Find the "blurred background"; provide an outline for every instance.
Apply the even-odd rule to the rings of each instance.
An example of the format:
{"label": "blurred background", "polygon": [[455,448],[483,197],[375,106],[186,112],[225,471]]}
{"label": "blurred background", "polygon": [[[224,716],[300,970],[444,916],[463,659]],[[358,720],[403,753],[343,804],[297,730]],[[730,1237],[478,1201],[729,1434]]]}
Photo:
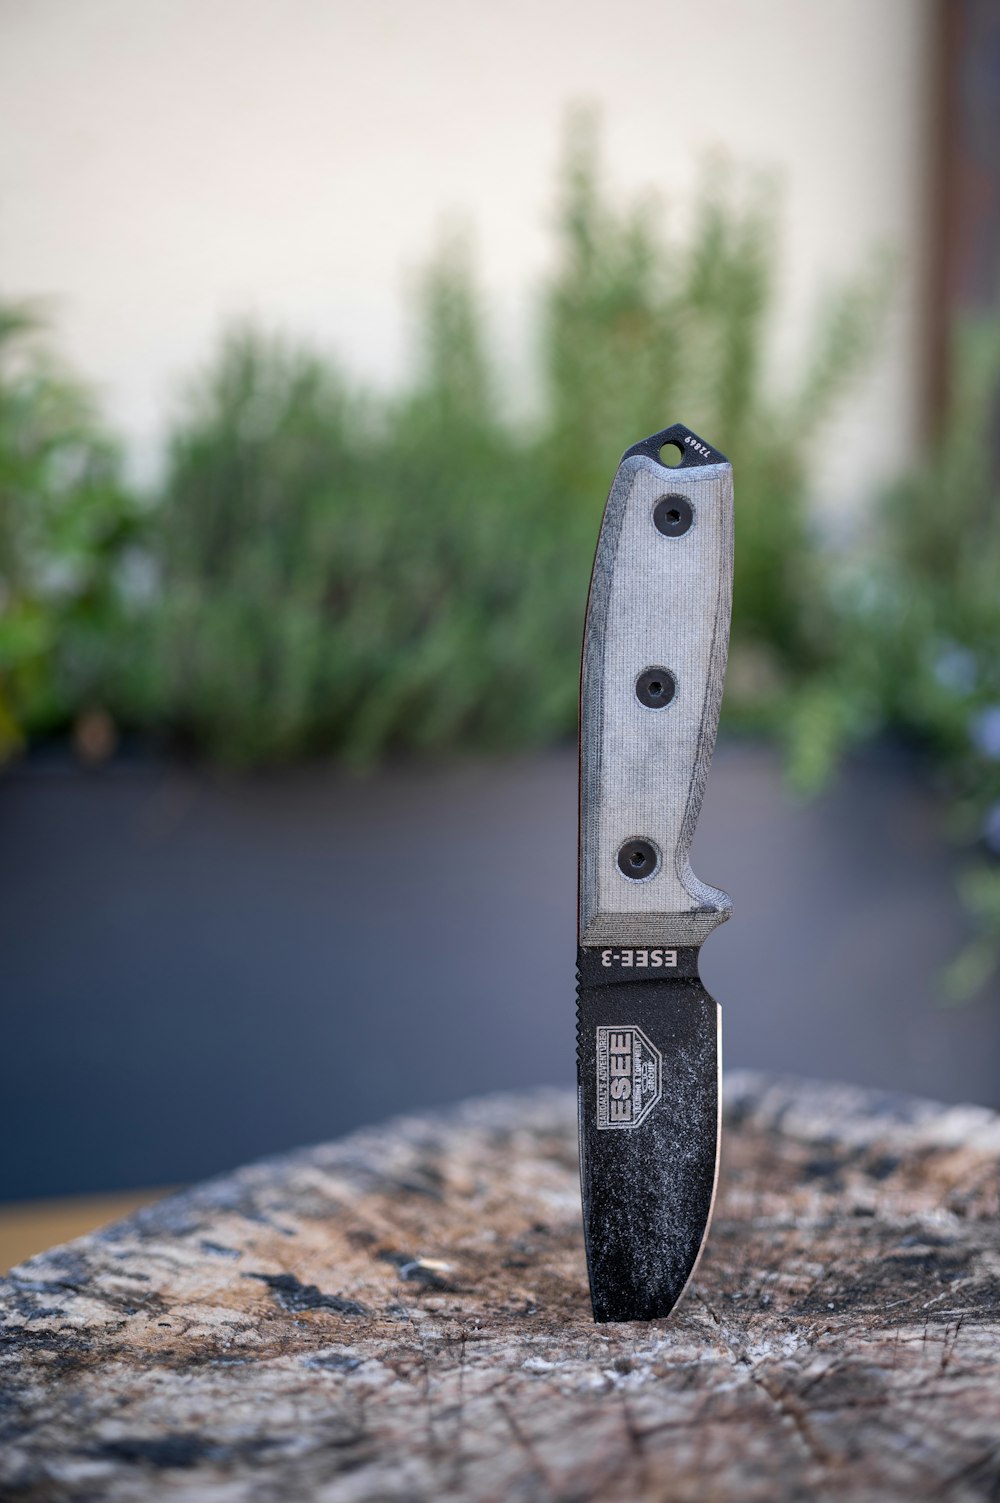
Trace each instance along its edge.
{"label": "blurred background", "polygon": [[37,1246],[140,1195],[399,1112],[495,1089],[572,1081],[574,1053],[575,716],[582,610],[601,507],[623,448],[678,419],[724,450],[736,467],[737,554],[732,650],[721,736],[695,851],[695,870],[733,893],[737,918],[706,945],[702,973],[725,1008],[727,1062],[1000,1106],[1000,310],[1000,7],[995,0],[759,0],[512,1],[501,8],[452,0],[214,0],[0,0],[0,982],[3,1004],[0,1233],[34,1200]]}

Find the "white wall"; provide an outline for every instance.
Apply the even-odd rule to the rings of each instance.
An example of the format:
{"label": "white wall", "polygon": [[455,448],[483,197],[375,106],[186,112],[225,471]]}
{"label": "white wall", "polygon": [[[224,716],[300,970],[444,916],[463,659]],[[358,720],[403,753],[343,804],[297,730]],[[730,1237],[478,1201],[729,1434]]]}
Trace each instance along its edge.
{"label": "white wall", "polygon": [[821,289],[861,264],[875,243],[892,245],[905,256],[890,347],[877,375],[839,423],[820,477],[827,498],[845,490],[847,451],[883,472],[901,461],[913,436],[918,338],[913,289],[923,212],[929,0],[513,0],[353,0],[0,0],[0,292],[52,295],[60,339],[80,368],[100,382],[112,420],[127,432],[140,462],[150,462],[177,380],[202,358],[219,321],[245,310],[313,335],[375,380],[390,380],[407,358],[400,295],[446,217],[458,210],[475,226],[486,283],[506,326],[523,319],[525,291],[546,260],[553,175],[566,103],[590,99],[603,107],[610,176],[625,189],[659,188],[668,202],[683,201],[710,148],[721,145],[740,161],[781,169],[788,224],[780,351],[790,361]]}

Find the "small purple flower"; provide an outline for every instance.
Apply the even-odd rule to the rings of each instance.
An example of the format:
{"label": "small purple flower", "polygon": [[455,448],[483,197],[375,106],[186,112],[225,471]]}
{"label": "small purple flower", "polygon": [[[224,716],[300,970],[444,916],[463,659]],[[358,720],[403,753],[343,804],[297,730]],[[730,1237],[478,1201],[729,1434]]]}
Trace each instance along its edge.
{"label": "small purple flower", "polygon": [[1000,760],[1000,705],[993,705],[981,711],[972,719],[969,729],[970,740],[976,749],[985,757],[994,761]]}
{"label": "small purple flower", "polygon": [[940,686],[959,695],[971,693],[975,689],[978,675],[975,655],[970,650],[954,644],[942,648],[936,657],[933,666],[933,673]]}

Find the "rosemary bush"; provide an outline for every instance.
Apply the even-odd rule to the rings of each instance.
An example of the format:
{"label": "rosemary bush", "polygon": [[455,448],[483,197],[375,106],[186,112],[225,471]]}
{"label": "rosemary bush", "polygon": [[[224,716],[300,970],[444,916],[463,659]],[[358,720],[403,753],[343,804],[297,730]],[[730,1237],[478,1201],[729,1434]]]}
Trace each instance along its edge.
{"label": "rosemary bush", "polygon": [[808,515],[808,458],[823,420],[870,353],[881,278],[869,274],[831,299],[797,382],[780,391],[765,377],[776,270],[776,208],[761,186],[724,181],[698,204],[689,236],[667,236],[650,201],[618,207],[602,183],[592,122],[581,116],[571,130],[559,187],[554,271],[537,296],[533,416],[514,418],[469,254],[450,243],[426,270],[415,307],[418,342],[410,380],[390,396],[367,393],[327,356],[251,326],[231,330],[194,383],[169,435],[164,474],[155,494],[136,500],[123,487],[116,455],[82,391],[40,352],[26,318],[12,310],[0,332],[0,748],[66,728],[93,709],[228,763],[250,765],[328,753],[359,765],[389,753],[532,746],[574,733],[580,636],[590,562],[603,498],[623,447],[676,419],[686,422],[731,456],[739,476],[733,653],[726,712],[731,721],[768,729],[784,723],[830,670],[829,591]]}
{"label": "rosemary bush", "polygon": [[886,731],[920,743],[948,796],[954,835],[977,852],[960,881],[973,936],[943,977],[947,996],[969,997],[995,972],[1000,953],[1000,519],[995,440],[1000,371],[1000,315],[956,331],[954,397],[940,439],[870,512],[875,522],[844,558],[819,545],[808,512],[808,460],[824,418],[869,355],[883,283],[878,270],[830,300],[807,366],[793,390],[775,393],[763,379],[775,266],[773,209],[760,193],[703,200],[688,245],[667,242],[646,210],[615,212],[599,189],[591,147],[577,139],[562,182],[558,268],[541,299],[538,421],[527,425],[507,420],[470,266],[454,248],[431,267],[422,290],[420,359],[411,387],[390,403],[362,399],[324,360],[247,330],[230,337],[175,436],[152,544],[164,584],[149,629],[159,675],[153,718],[227,760],[255,761],[328,750],[362,763],[388,751],[526,746],[573,734],[582,608],[601,503],[620,448],[679,415],[731,456],[739,475],[733,641],[724,714],[729,725],[773,733],[786,745],[791,781],[806,793],[824,786],[846,746]]}
{"label": "rosemary bush", "polygon": [[688,423],[731,457],[738,473],[735,601],[725,720],[776,735],[786,743],[792,780],[806,791],[823,785],[847,745],[884,730],[920,741],[949,792],[955,833],[979,853],[963,879],[975,935],[946,978],[952,996],[970,995],[993,971],[1000,951],[1000,518],[995,440],[1000,371],[1000,315],[957,333],[955,400],[940,440],[870,513],[876,521],[848,558],[820,545],[809,515],[809,459],[834,404],[861,372],[877,338],[886,277],[877,266],[830,297],[796,380],[780,390],[767,373],[778,259],[776,206],[763,186],[717,175],[684,239],[664,233],[654,202],[618,206],[602,182],[592,121],[574,122],[558,187],[554,272],[538,291],[532,417],[514,417],[472,263],[461,244],[447,244],[428,268],[417,295],[417,351],[409,381],[393,395],[367,393],[327,356],[250,325],[231,330],[195,382],[169,435],[163,481],[152,496],[132,496],[88,395],[45,351],[31,310],[0,304],[0,756],[101,711],[119,724],[233,764],[251,765],[323,754],[364,765],[385,754],[527,747],[573,735],[583,608],[600,507],[622,448],[677,419]]}
{"label": "rosemary bush", "polygon": [[108,699],[128,673],[129,642],[127,573],[129,551],[138,523],[138,509],[122,485],[116,449],[99,426],[87,391],[58,365],[41,341],[38,311],[10,303],[0,305],[0,762],[29,738],[64,729],[79,713]]}
{"label": "rosemary bush", "polygon": [[1000,389],[1000,313],[958,326],[950,362],[952,394],[942,431],[910,475],[903,477],[874,509],[875,526],[852,555],[831,571],[829,593],[838,651],[826,669],[818,670],[795,703],[789,723],[791,766],[802,784],[815,787],[826,778],[847,744],[883,731],[901,735],[921,747],[948,802],[952,834],[972,856],[960,882],[973,925],[973,937],[944,976],[946,993],[955,1001],[971,996],[995,970],[1000,956],[1000,458],[996,445]]}
{"label": "rosemary bush", "polygon": [[779,720],[824,656],[823,562],[807,521],[808,457],[821,423],[871,351],[879,277],[867,276],[832,299],[806,368],[792,391],[774,392],[763,377],[775,282],[775,209],[762,190],[724,188],[701,202],[689,240],[667,238],[648,204],[617,209],[600,183],[592,130],[584,119],[573,130],[560,185],[555,272],[539,296],[536,415],[528,421],[511,418],[470,260],[458,246],[447,246],[425,275],[417,308],[418,350],[411,381],[391,399],[364,395],[324,357],[248,327],[232,332],[195,388],[173,435],[149,544],[162,587],[151,620],[150,691],[136,718],[161,725],[224,760],[254,762],[331,751],[358,763],[392,751],[532,745],[574,733],[579,644],[588,575],[603,497],[623,447],[678,418],[706,434],[738,466],[739,490],[731,718],[766,727]]}

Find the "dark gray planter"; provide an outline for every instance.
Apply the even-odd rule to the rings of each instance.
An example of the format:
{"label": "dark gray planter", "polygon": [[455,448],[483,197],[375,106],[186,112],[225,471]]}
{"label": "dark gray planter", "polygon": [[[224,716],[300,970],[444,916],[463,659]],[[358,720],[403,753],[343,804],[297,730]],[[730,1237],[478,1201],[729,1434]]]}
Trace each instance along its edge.
{"label": "dark gray planter", "polygon": [[[159,763],[123,761],[91,773],[60,757],[30,761],[0,777],[4,1024],[2,1198],[179,1182],[300,1142],[320,1141],[388,1115],[493,1090],[571,1081],[574,1056],[575,757],[571,749],[529,759],[388,770],[364,780],[316,768],[269,776],[230,778]],[[1000,1105],[1000,1001],[994,996],[962,1009],[941,1008],[933,978],[965,932],[934,802],[905,758],[886,750],[866,755],[816,804],[798,808],[783,796],[776,754],[762,745],[726,744],[718,752],[695,849],[695,871],[733,894],[736,917],[705,945],[703,977],[725,1008],[725,1064],[783,1070],[936,1096]]]}

